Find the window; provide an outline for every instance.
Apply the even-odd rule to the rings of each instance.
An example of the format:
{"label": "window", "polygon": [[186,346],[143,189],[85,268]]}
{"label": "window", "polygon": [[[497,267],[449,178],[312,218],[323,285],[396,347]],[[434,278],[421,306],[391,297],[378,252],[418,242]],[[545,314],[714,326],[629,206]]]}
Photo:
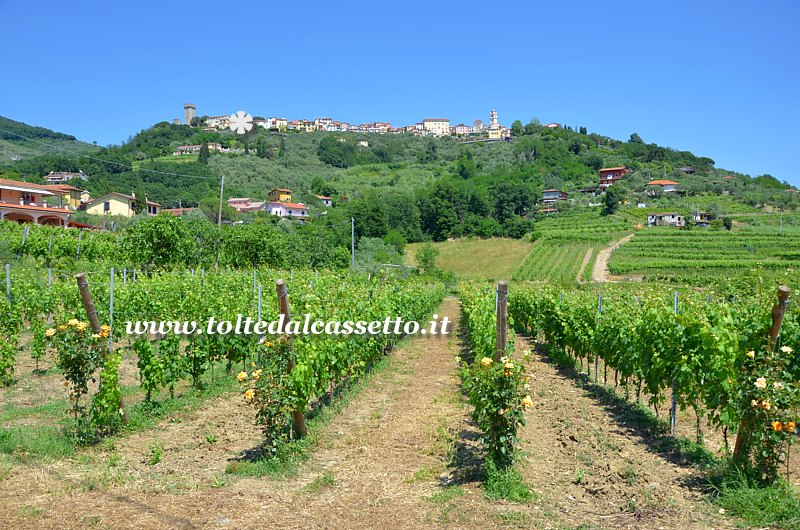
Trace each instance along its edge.
{"label": "window", "polygon": [[110,202],[106,201],[103,205],[103,209],[104,213],[108,213],[110,210]]}

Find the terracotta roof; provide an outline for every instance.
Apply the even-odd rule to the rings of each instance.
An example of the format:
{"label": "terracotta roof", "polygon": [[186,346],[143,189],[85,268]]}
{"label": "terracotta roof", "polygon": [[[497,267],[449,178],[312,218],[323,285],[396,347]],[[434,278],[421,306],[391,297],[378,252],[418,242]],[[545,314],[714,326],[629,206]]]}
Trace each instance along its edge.
{"label": "terracotta roof", "polygon": [[302,209],[308,209],[307,206],[301,203],[281,202],[272,202],[269,204],[274,205],[281,205],[287,208]]}
{"label": "terracotta roof", "polygon": [[662,186],[671,185],[678,185],[679,183],[674,181],[662,179],[659,179],[648,182],[647,185],[658,185]]}
{"label": "terracotta roof", "polygon": [[60,184],[56,185],[48,185],[47,187],[52,190],[55,191],[83,191],[78,188],[65,184]]}
{"label": "terracotta roof", "polygon": [[319,195],[315,195],[318,199],[329,200],[331,200],[331,198],[326,196]]}
{"label": "terracotta roof", "polygon": [[618,167],[602,168],[599,170],[600,172],[616,170],[622,170],[627,169],[623,166],[620,166]]}
{"label": "terracotta roof", "polygon": [[0,187],[8,187],[21,188],[31,190],[33,190],[37,193],[48,194],[54,194],[51,186],[37,184],[0,178]]}

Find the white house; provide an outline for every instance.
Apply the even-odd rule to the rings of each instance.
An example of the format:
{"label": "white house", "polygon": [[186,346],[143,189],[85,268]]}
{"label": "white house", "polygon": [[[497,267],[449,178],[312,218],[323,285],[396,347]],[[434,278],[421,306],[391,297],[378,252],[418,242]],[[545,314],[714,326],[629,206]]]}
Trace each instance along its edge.
{"label": "white house", "polygon": [[267,209],[270,215],[276,215],[282,217],[294,217],[303,220],[308,218],[308,207],[302,203],[282,202],[270,202]]}
{"label": "white house", "polygon": [[670,180],[659,179],[657,180],[653,180],[647,183],[647,186],[660,186],[664,193],[677,191],[676,186],[680,183]]}
{"label": "white house", "polygon": [[685,220],[683,216],[677,213],[670,212],[668,213],[652,213],[648,215],[648,226],[666,226],[681,227],[685,226]]}
{"label": "white house", "polygon": [[320,195],[316,195],[316,198],[320,200],[326,207],[331,207],[332,205],[332,199],[329,197]]}

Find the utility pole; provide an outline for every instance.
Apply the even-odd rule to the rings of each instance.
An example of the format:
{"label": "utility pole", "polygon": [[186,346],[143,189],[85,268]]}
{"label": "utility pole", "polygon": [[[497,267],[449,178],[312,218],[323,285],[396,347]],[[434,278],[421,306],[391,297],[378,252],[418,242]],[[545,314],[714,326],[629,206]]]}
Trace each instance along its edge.
{"label": "utility pole", "polygon": [[[224,175],[221,176],[220,198],[219,202],[218,219],[218,227],[222,228],[221,227],[222,215],[222,206],[224,187]],[[215,271],[218,271],[219,257],[220,248],[221,244],[221,229],[218,233],[218,238],[215,259]]]}
{"label": "utility pole", "polygon": [[224,175],[222,175],[221,180],[220,197],[219,201],[218,220],[218,226],[221,226],[222,216],[223,193],[224,191]]}
{"label": "utility pole", "polygon": [[351,265],[354,270],[355,267],[355,263],[354,242],[354,217],[351,217]]}

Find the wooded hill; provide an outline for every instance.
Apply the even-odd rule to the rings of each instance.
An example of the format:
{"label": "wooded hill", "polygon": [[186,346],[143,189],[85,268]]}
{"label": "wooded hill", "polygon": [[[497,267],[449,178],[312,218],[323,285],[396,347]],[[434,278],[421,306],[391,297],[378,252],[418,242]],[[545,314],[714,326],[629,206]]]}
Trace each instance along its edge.
{"label": "wooded hill", "polygon": [[[565,207],[599,202],[597,198],[576,191],[596,184],[598,168],[624,165],[631,171],[620,184],[628,192],[643,191],[647,181],[660,178],[675,180],[685,195],[715,194],[756,207],[770,204],[792,209],[798,205],[797,194],[784,192],[789,186],[768,175],[755,177],[716,167],[712,159],[643,142],[635,133],[625,142],[580,129],[542,127],[535,121],[526,125],[516,122],[511,126],[516,135],[510,142],[468,143],[456,138],[421,138],[408,134],[390,135],[343,133],[278,133],[256,128],[243,138],[229,132],[205,132],[196,128],[162,122],[138,133],[120,146],[93,148],[92,159],[55,150],[13,162],[3,157],[0,176],[37,182],[50,171],[82,171],[91,177],[85,185],[95,197],[113,190],[128,193],[142,188],[151,199],[167,207],[205,204],[209,210],[218,199],[220,175],[225,175],[226,196],[244,196],[263,201],[271,187],[288,187],[295,191],[295,200],[315,205],[314,193],[332,196],[338,204],[348,203],[341,216],[358,214],[364,218],[361,231],[380,238],[393,229],[410,241],[466,235],[519,237],[531,229],[530,222],[522,219],[537,210],[542,189],[557,188],[568,192],[570,201]],[[72,141],[70,136],[6,120],[0,123],[0,128],[12,127],[14,133],[48,142]],[[176,146],[215,143],[235,152],[172,156]],[[7,134],[3,142],[23,142]],[[680,170],[690,166],[692,175]]]}

